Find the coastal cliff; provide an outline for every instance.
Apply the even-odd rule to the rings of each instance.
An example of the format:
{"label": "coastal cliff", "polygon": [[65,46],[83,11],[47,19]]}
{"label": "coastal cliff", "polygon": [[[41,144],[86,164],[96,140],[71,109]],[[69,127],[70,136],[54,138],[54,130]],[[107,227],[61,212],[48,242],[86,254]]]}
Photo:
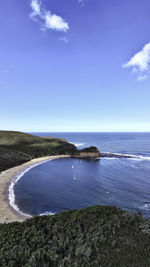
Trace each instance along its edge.
{"label": "coastal cliff", "polygon": [[39,137],[34,135],[21,132],[9,131],[0,131],[0,172],[12,167],[14,167],[29,161],[33,159],[47,156],[66,155],[70,155],[71,157],[78,158],[91,159],[96,158],[94,159],[101,158],[134,158],[134,155],[129,155],[113,153],[100,153],[97,147],[93,146],[85,148],[80,150],[73,144],[68,142],[64,139],[60,139],[51,137]]}
{"label": "coastal cliff", "polygon": [[43,157],[47,156],[62,155],[70,155],[71,157],[82,158],[95,158],[100,156],[100,153],[96,147],[91,147],[80,150],[74,145],[70,143],[65,140],[51,137],[39,137],[34,135],[21,132],[9,131],[0,131],[0,172],[12,167],[16,166],[31,160],[31,159]]}
{"label": "coastal cliff", "polygon": [[49,137],[43,138],[33,135],[20,132],[10,131],[0,131],[0,172],[12,167],[14,167],[21,164],[31,160],[32,159],[37,158],[54,155],[66,155],[66,154],[70,155],[76,152],[77,148],[72,144],[68,143],[66,140]]}
{"label": "coastal cliff", "polygon": [[87,148],[86,148],[76,151],[73,155],[73,157],[78,158],[98,158],[100,157],[100,153],[98,149],[96,148],[98,147],[92,146]]}
{"label": "coastal cliff", "polygon": [[[6,177],[3,172],[1,175],[1,205],[0,220],[7,223],[0,224],[0,266],[4,267],[29,266],[50,266],[54,267],[61,266],[131,266],[141,267],[142,266],[150,266],[150,255],[149,251],[150,235],[150,221],[141,216],[141,213],[137,214],[114,207],[110,206],[96,206],[83,209],[64,212],[51,216],[40,216],[25,220],[21,223],[18,222],[8,223],[8,217],[2,218],[6,211],[10,212],[10,208],[5,200],[2,185],[3,184],[2,177],[6,186],[12,176],[12,168],[6,171],[8,178],[5,183]],[[114,157],[116,154],[100,154],[99,150],[95,147],[91,147],[78,150],[73,144],[69,144],[66,140],[51,138],[42,138],[18,132],[8,132],[0,131],[0,170],[4,170],[35,158],[40,159],[41,155],[45,156],[54,155],[66,155],[61,157],[90,158],[98,158],[108,156]],[[10,170],[10,179],[8,174]]]}

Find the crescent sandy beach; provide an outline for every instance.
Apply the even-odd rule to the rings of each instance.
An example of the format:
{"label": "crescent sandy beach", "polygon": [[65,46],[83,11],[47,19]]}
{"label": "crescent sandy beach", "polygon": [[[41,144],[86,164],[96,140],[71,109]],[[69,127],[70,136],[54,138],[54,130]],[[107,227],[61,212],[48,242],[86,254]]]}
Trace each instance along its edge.
{"label": "crescent sandy beach", "polygon": [[18,212],[10,205],[9,196],[9,188],[11,184],[12,179],[17,176],[17,174],[21,175],[20,174],[30,167],[33,166],[33,167],[41,163],[43,163],[50,160],[64,158],[68,158],[71,156],[67,155],[61,155],[57,156],[48,156],[35,159],[33,159],[30,161],[15,167],[9,169],[0,173],[0,223],[5,223],[14,222],[16,221],[21,222],[27,219],[30,216],[25,216],[22,214]]}
{"label": "crescent sandy beach", "polygon": [[150,102],[150,0],[92,0],[38,0],[16,1],[5,0],[0,2],[0,169],[0,267],[60,267],[89,266],[96,267],[117,266],[150,267]]}

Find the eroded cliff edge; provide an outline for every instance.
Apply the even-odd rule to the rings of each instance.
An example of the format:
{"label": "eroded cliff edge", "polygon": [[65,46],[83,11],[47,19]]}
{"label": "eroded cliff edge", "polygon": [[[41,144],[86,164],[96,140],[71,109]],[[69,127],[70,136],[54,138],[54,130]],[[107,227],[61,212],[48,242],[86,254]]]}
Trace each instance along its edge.
{"label": "eroded cliff edge", "polygon": [[95,158],[100,156],[100,153],[96,147],[91,147],[80,150],[74,145],[70,143],[63,139],[59,139],[51,137],[43,137],[45,138],[40,137],[30,134],[20,132],[10,131],[0,131],[0,172],[12,167],[14,167],[21,164],[31,160],[31,159],[43,157],[47,156],[60,155],[70,155],[71,157],[82,158]]}
{"label": "eroded cliff edge", "polygon": [[86,158],[84,159],[89,158],[100,158],[100,152],[97,147],[93,146],[85,148],[84,149],[78,150],[73,154],[73,157],[78,158]]}

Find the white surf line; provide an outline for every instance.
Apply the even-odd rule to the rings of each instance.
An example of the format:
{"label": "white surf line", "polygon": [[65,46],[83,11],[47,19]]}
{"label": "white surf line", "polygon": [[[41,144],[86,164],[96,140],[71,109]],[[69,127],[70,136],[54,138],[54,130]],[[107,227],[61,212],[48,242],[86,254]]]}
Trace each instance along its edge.
{"label": "white surf line", "polygon": [[69,142],[71,144],[75,145],[76,147],[83,146],[87,143],[81,143]]}
{"label": "white surf line", "polygon": [[[104,152],[102,153],[101,153],[104,158],[114,158],[114,159],[117,158],[126,158],[130,160],[150,160],[150,156],[136,155],[132,154],[128,154],[114,153],[108,152]],[[105,156],[106,154],[106,157]],[[110,157],[109,156],[110,154]]]}
{"label": "white surf line", "polygon": [[11,183],[8,190],[9,193],[8,196],[10,206],[14,208],[13,209],[17,211],[20,215],[31,218],[32,216],[28,214],[24,213],[20,210],[15,202],[15,198],[14,187],[17,182],[24,176],[24,174],[31,170],[33,168],[37,167],[37,166],[45,163],[54,159],[47,159],[49,160],[45,160],[41,162],[37,163],[27,167],[21,171],[19,172],[12,178]]}
{"label": "white surf line", "polygon": [[48,211],[42,213],[38,216],[46,216],[51,215],[55,215],[56,213]]}

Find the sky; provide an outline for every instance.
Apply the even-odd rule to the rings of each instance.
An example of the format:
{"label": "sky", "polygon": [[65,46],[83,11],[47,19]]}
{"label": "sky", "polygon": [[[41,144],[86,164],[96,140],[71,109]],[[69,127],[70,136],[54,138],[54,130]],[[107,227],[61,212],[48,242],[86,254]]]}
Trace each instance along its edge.
{"label": "sky", "polygon": [[13,130],[29,132],[122,132],[150,131],[150,4],[150,0],[41,0],[6,0],[0,2],[0,130]]}

